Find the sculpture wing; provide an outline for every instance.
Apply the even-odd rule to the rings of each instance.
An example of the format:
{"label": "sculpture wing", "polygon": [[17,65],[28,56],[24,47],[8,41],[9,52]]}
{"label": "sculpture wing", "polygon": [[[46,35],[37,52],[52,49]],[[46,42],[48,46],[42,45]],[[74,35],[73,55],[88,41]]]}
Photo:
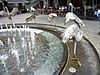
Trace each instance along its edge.
{"label": "sculpture wing", "polygon": [[34,19],[32,15],[30,16],[27,18],[26,17],[26,22],[32,21]]}
{"label": "sculpture wing", "polygon": [[10,14],[12,15],[16,15],[18,11],[18,8],[16,7],[14,8],[13,8],[12,12]]}

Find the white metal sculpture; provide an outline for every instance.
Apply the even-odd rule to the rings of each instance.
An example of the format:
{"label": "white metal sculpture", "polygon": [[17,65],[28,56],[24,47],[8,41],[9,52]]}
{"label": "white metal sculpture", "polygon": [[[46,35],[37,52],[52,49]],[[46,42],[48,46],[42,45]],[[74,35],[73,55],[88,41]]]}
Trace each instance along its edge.
{"label": "white metal sculpture", "polygon": [[65,17],[65,20],[64,25],[70,21],[76,21],[78,25],[79,24],[81,28],[81,26],[85,26],[85,25],[80,18],[79,18],[72,12],[68,12]]}
{"label": "white metal sculpture", "polygon": [[55,25],[55,29],[56,27],[56,23],[55,19],[57,16],[57,14],[55,13],[50,13],[48,16],[49,23],[52,21]]}
{"label": "white metal sculpture", "polygon": [[36,9],[32,7],[31,8],[30,12],[33,14],[27,18],[26,17],[26,22],[32,21],[34,18],[34,22],[35,22],[36,16]]}
{"label": "white metal sculpture", "polygon": [[[81,40],[83,36],[83,33],[81,29],[83,25],[84,26],[85,26],[83,22],[81,22],[83,21],[79,19],[74,13],[70,12],[69,11],[66,15],[65,20],[66,18],[65,23],[65,24],[71,21],[74,21],[74,23],[69,26],[69,27],[65,29],[65,31],[61,34],[62,40],[63,43],[67,43],[71,38],[73,41],[72,43],[75,44],[73,46],[74,50],[73,48],[72,53],[71,55],[71,49],[70,52],[69,57],[70,55],[69,60],[69,62],[72,62],[74,63],[72,64],[71,65],[69,64],[70,65],[69,70],[71,73],[75,73],[77,69],[75,66],[75,65],[79,66],[77,65],[81,66],[81,64],[78,58],[77,57],[76,52],[77,46],[77,42]],[[75,63],[73,62],[77,62],[78,63]],[[74,64],[74,68],[73,66]]]}
{"label": "white metal sculpture", "polygon": [[69,40],[73,38],[75,39],[73,39],[74,45],[74,53],[76,56],[76,45],[77,41],[80,41],[81,40],[83,36],[83,32],[82,31],[77,24],[73,24],[69,26],[64,32],[61,36],[62,36],[62,42],[65,43]]}
{"label": "white metal sculpture", "polygon": [[71,12],[75,11],[74,10],[74,7],[72,3],[69,3],[68,7],[68,11]]}
{"label": "white metal sculpture", "polygon": [[17,14],[18,10],[17,6],[16,8],[15,6],[12,11],[13,12],[8,13],[12,16],[13,16]]}
{"label": "white metal sculpture", "polygon": [[48,15],[48,19],[50,23],[51,21],[52,20],[57,17],[57,14],[55,13],[51,13]]}
{"label": "white metal sculpture", "polygon": [[13,25],[12,16],[15,16],[18,12],[19,11],[17,7],[14,7],[12,11],[13,12],[8,13],[8,17],[11,21],[11,22]]}
{"label": "white metal sculpture", "polygon": [[66,43],[68,40],[73,38],[74,36],[76,40],[79,41],[82,39],[83,33],[81,29],[79,28],[77,24],[73,24],[69,26],[64,32],[61,36],[62,36],[62,39],[63,43]]}

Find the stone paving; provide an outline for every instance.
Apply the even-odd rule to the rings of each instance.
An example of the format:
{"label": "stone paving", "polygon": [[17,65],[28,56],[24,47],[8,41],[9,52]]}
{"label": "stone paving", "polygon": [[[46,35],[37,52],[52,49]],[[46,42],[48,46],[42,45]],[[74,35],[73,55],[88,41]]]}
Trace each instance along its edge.
{"label": "stone paving", "polygon": [[[83,32],[84,32],[84,36],[90,40],[97,49],[100,55],[100,35],[98,35],[98,33],[100,30],[100,23],[98,21],[84,20],[82,21],[84,22],[86,26],[82,28]],[[39,14],[36,18],[35,23],[41,23],[45,24],[43,23],[47,24],[51,24],[55,25],[56,24],[58,26],[62,26],[67,27],[70,25],[68,24],[64,25],[64,17],[58,17],[54,20],[56,20],[56,23],[51,22],[53,23],[49,23],[47,18],[49,17],[47,15]],[[11,17],[13,18],[13,22],[16,23],[25,23],[26,22],[25,19],[32,14],[29,13],[25,13],[27,14],[22,14]],[[11,21],[6,17],[1,17],[0,19],[0,23],[7,24],[11,23]],[[34,20],[33,20],[28,23],[34,23]]]}

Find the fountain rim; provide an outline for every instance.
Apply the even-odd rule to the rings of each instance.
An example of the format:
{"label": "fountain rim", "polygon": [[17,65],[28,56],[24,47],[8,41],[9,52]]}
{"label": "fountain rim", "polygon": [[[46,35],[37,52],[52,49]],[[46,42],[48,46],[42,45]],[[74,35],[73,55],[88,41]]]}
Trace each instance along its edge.
{"label": "fountain rim", "polygon": [[[60,37],[61,33],[63,33],[63,32],[66,28],[67,27],[60,26],[56,26],[49,24],[33,23],[15,23],[16,27],[19,27],[23,25],[27,26],[31,28],[34,28],[44,30],[49,32],[53,34],[58,37],[60,39],[61,39],[61,35]],[[99,61],[100,59],[100,55],[99,51],[96,47],[89,39],[84,36],[83,35],[83,39],[87,41],[91,46],[94,50],[94,51],[96,54],[98,58]],[[67,52],[67,57],[62,69],[61,70],[59,74],[59,75],[63,75],[64,72],[67,64],[68,56],[69,52],[68,54],[68,50],[65,51],[67,51],[66,54]],[[65,44],[62,42],[63,47],[65,50],[64,45],[66,48],[67,49],[68,49],[67,44]],[[7,24],[9,28],[9,26],[12,26],[12,24]],[[54,30],[55,26],[57,30]],[[3,23],[3,27],[6,27],[4,25]],[[56,35],[56,34],[57,34],[58,35]]]}
{"label": "fountain rim", "polygon": [[[58,29],[59,28],[63,30],[67,28],[62,26],[55,26],[51,24],[41,24],[41,23],[15,23],[16,24],[16,26],[23,25],[23,24],[27,26],[29,25],[31,25],[31,28],[36,28],[36,29],[43,29],[43,30],[47,30],[47,28],[46,27],[53,27],[53,28],[56,27]],[[84,36],[83,36],[83,39],[86,40],[94,49],[100,60],[100,54],[99,51],[96,47],[89,39]],[[55,31],[57,33],[59,34],[60,31],[60,34],[63,33],[61,30],[57,32],[57,31]],[[8,24],[8,25],[12,25],[12,24]],[[37,25],[37,26],[33,26],[33,25]],[[39,26],[43,26],[43,27],[39,27]],[[54,31],[54,30],[51,30],[51,31]],[[43,28],[45,26],[45,28]],[[60,36],[59,38],[61,38]],[[27,25],[27,24],[29,24]]]}

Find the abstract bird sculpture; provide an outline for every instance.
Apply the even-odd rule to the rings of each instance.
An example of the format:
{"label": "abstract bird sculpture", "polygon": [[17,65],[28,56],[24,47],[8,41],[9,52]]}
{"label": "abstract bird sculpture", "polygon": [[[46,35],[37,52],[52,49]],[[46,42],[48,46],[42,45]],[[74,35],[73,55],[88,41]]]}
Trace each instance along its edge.
{"label": "abstract bird sculpture", "polygon": [[55,13],[50,13],[48,16],[49,24],[52,20],[54,24],[55,22],[55,29],[56,27],[56,23],[55,19],[57,16],[57,14]]}
{"label": "abstract bird sculpture", "polygon": [[73,12],[68,12],[65,17],[65,20],[64,25],[70,21],[75,21],[75,23],[77,23],[79,25],[81,26],[79,27],[84,26],[86,25],[82,22],[82,20],[77,17]]}
{"label": "abstract bird sculpture", "polygon": [[14,7],[12,11],[13,12],[8,13],[8,17],[11,21],[13,24],[12,20],[12,16],[16,15],[18,12],[18,8],[16,7]]}
{"label": "abstract bird sculpture", "polygon": [[73,50],[69,50],[69,58],[68,62],[69,70],[71,73],[75,73],[77,70],[81,65],[81,64],[78,58],[77,57],[76,53],[77,45],[77,41],[80,41],[82,39],[83,33],[80,29],[77,24],[72,24],[74,25],[69,26],[64,32],[61,36],[62,36],[62,42],[65,43],[69,40],[72,39],[73,39],[73,42],[71,42],[75,45],[73,47],[74,49]]}
{"label": "abstract bird sculpture", "polygon": [[30,12],[33,14],[27,18],[26,17],[26,22],[32,21],[34,18],[34,23],[35,21],[37,13],[36,15],[36,9],[32,7],[31,8]]}
{"label": "abstract bird sculpture", "polygon": [[70,25],[64,32],[61,36],[62,36],[62,39],[63,43],[66,43],[68,40],[73,38],[74,36],[76,40],[79,41],[82,39],[83,33],[81,29],[80,31],[80,27],[79,29],[78,25],[74,24],[72,25]]}
{"label": "abstract bird sculpture", "polygon": [[57,17],[57,14],[55,13],[51,13],[48,15],[48,19],[50,23],[51,21],[52,20]]}
{"label": "abstract bird sculpture", "polygon": [[69,3],[68,8],[68,12],[73,12],[74,11],[74,7],[72,3]]}
{"label": "abstract bird sculpture", "polygon": [[[74,44],[72,52],[71,50],[70,50],[69,54],[70,52],[69,57],[68,63],[69,67],[69,71],[73,73],[77,72],[76,71],[76,69],[78,69],[81,65],[81,64],[78,58],[77,57],[76,53],[77,45],[77,41],[80,41],[82,39],[83,35],[83,33],[81,29],[79,29],[83,26],[81,25],[85,25],[81,22],[79,22],[81,21],[74,18],[73,17],[73,15],[71,19],[73,19],[74,22],[75,20],[76,24],[73,24],[68,27],[63,33],[64,34],[61,34],[63,44],[64,43],[68,42],[71,38],[73,41],[72,43]],[[70,19],[67,19],[66,22],[70,21]]]}

